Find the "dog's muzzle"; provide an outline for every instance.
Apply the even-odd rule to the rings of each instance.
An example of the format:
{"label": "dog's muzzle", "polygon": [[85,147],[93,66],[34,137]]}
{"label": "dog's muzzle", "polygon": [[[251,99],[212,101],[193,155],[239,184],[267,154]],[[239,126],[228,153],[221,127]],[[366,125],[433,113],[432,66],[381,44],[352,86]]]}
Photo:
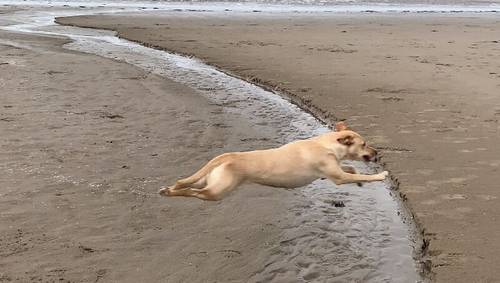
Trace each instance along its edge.
{"label": "dog's muzzle", "polygon": [[375,149],[371,149],[371,154],[366,154],[362,156],[365,161],[368,162],[377,162],[378,160],[377,151]]}

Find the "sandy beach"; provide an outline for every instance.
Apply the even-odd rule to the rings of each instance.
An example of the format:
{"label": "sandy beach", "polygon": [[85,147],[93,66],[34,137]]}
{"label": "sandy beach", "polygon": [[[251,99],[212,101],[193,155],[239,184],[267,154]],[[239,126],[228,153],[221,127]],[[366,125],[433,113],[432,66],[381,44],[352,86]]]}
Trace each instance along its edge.
{"label": "sandy beach", "polygon": [[282,92],[298,104],[327,122],[346,119],[357,131],[362,133],[383,152],[383,163],[399,185],[399,192],[413,213],[426,241],[425,260],[432,279],[438,282],[496,282],[500,276],[498,266],[500,243],[495,235],[499,234],[500,192],[497,186],[500,150],[498,146],[500,110],[498,92],[500,85],[500,21],[495,14],[476,15],[472,14],[443,15],[431,14],[294,14],[280,15],[261,13],[249,13],[234,17],[230,14],[142,13],[128,16],[87,16],[58,19],[63,24],[114,30],[122,37],[153,47],[193,56],[247,80]]}
{"label": "sandy beach", "polygon": [[[0,130],[2,134],[0,159],[1,173],[0,277],[2,282],[158,282],[168,278],[170,282],[230,282],[240,278],[251,278],[267,262],[279,240],[293,192],[258,189],[243,190],[226,201],[218,203],[180,199],[165,206],[165,198],[158,197],[156,190],[166,182],[195,169],[215,154],[229,150],[226,146],[248,146],[252,141],[241,142],[240,138],[256,135],[246,122],[210,113],[217,113],[221,110],[189,89],[160,77],[146,73],[128,64],[62,49],[60,45],[68,40],[49,37],[26,36],[0,32],[0,83],[2,91]],[[17,42],[18,46],[5,44],[6,40]],[[237,139],[231,134],[241,132]],[[201,263],[211,261],[210,266]]]}
{"label": "sandy beach", "polygon": [[[274,147],[289,141],[311,136],[328,129],[310,115],[272,93],[223,73],[191,59],[119,41],[108,32],[100,32],[53,25],[54,14],[94,13],[93,9],[71,8],[18,7],[2,9],[0,25],[0,131],[2,135],[0,142],[0,281],[11,282],[337,282],[385,281],[415,282],[420,279],[413,255],[412,229],[411,222],[400,217],[406,213],[391,196],[386,184],[379,182],[358,187],[353,185],[336,186],[327,181],[319,181],[309,186],[293,190],[274,189],[253,185],[245,185],[221,202],[204,202],[194,199],[160,197],[157,193],[159,188],[193,172],[214,156],[224,152]],[[362,172],[374,172],[378,168],[359,165]],[[3,28],[16,22],[21,23],[17,30]]]}

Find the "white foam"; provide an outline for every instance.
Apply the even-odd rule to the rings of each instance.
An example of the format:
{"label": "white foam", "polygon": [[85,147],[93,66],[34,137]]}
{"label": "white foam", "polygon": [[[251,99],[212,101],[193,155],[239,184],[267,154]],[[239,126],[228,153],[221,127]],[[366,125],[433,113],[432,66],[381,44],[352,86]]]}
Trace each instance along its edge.
{"label": "white foam", "polygon": [[52,7],[76,7],[95,8],[99,7],[104,8],[153,10],[188,10],[222,12],[252,12],[259,11],[269,13],[281,13],[298,12],[302,13],[319,12],[350,13],[372,12],[387,13],[387,12],[394,13],[408,12],[413,13],[426,12],[449,13],[492,13],[500,12],[500,7],[499,3],[466,5],[464,4],[415,4],[399,3],[395,2],[391,3],[384,2],[378,3],[368,3],[361,1],[344,1],[326,2],[314,0],[308,1],[296,1],[258,2],[254,3],[250,2],[176,2],[154,1],[82,1],[60,0],[47,1],[33,0],[18,1],[14,0],[0,0],[0,5]]}

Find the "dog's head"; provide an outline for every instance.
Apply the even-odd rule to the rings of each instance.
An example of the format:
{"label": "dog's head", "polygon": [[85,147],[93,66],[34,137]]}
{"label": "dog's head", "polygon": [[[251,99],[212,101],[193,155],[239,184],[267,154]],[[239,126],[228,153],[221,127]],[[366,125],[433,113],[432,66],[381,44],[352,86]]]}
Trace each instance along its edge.
{"label": "dog's head", "polygon": [[367,145],[364,139],[357,133],[349,129],[344,122],[340,122],[335,125],[335,129],[337,133],[336,138],[336,142],[343,146],[345,153],[343,159],[355,160],[359,160],[368,162],[377,160],[377,151],[373,148]]}

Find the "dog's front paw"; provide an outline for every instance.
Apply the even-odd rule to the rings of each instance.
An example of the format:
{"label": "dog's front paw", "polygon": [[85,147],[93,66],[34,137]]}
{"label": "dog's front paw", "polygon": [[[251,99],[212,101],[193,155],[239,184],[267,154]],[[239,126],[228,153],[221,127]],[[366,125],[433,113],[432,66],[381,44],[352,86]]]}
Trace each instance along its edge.
{"label": "dog's front paw", "polygon": [[385,179],[389,174],[389,172],[388,171],[384,171],[378,174],[377,175],[379,181],[381,181],[385,180]]}

